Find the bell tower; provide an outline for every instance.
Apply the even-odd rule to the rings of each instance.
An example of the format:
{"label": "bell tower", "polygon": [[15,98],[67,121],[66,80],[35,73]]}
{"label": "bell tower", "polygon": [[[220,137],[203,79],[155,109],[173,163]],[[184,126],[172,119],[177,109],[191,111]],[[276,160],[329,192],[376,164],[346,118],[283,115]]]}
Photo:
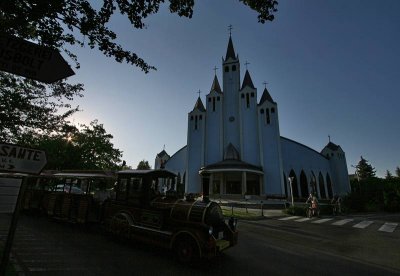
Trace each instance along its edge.
{"label": "bell tower", "polygon": [[[230,34],[225,60],[223,57],[222,59],[223,81],[223,91],[224,95],[223,110],[223,144],[225,149],[230,143],[236,148],[240,150],[240,129],[239,106],[240,75],[240,66],[239,57],[235,53],[232,40],[231,33]],[[231,32],[232,26],[229,27]]]}

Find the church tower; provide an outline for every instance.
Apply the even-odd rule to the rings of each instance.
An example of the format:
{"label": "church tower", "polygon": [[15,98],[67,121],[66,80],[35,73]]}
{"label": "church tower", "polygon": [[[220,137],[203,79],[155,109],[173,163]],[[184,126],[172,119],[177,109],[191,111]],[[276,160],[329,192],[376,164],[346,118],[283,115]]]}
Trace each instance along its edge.
{"label": "church tower", "polygon": [[199,96],[193,109],[188,115],[188,123],[187,146],[187,150],[186,179],[185,183],[186,183],[185,191],[188,193],[195,193],[201,191],[201,179],[199,175],[199,168],[204,167],[204,155],[205,145],[204,141],[205,137],[205,132],[206,110],[200,97]]}
{"label": "church tower", "polygon": [[258,105],[258,127],[259,131],[261,164],[263,168],[264,174],[263,184],[265,194],[270,194],[274,195],[279,194],[284,194],[283,170],[280,136],[277,103],[274,102],[266,87]]}
{"label": "church tower", "polygon": [[255,165],[260,165],[259,150],[259,139],[257,129],[258,129],[257,118],[257,91],[253,84],[250,74],[248,70],[246,70],[244,78],[241,89],[239,92],[240,100],[239,98],[240,114],[240,130],[241,152],[242,160],[248,163]]}
{"label": "church tower", "polygon": [[223,139],[224,151],[227,147],[231,143],[236,149],[240,150],[240,130],[239,107],[240,74],[240,68],[239,57],[235,53],[231,36],[230,35],[226,55],[222,60],[223,76],[223,91],[224,95],[223,108]]}
{"label": "church tower", "polygon": [[[325,156],[329,160],[332,176],[331,174],[332,180],[332,184],[333,194],[339,194],[343,196],[351,191],[348,173],[347,164],[346,160],[345,153],[340,146],[333,143],[330,141],[324,148],[320,153]],[[332,194],[328,196],[333,196]]]}
{"label": "church tower", "polygon": [[223,156],[223,129],[222,124],[223,104],[223,94],[219,84],[217,76],[215,75],[210,91],[210,92],[206,97],[206,112],[207,116],[206,125],[206,146],[205,161],[205,165],[207,165],[221,161]]}

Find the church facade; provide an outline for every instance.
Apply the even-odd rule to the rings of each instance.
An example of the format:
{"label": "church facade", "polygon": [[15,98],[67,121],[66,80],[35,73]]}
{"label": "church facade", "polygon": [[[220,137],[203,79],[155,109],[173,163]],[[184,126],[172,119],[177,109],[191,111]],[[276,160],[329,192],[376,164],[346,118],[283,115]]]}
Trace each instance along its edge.
{"label": "church facade", "polygon": [[275,198],[289,197],[293,191],[293,197],[302,198],[307,197],[309,193],[315,193],[320,198],[332,198],[334,194],[344,195],[350,191],[350,187],[345,154],[341,147],[330,141],[320,152],[290,139],[280,136],[279,125],[278,106],[265,87],[259,102],[256,88],[247,69],[241,82],[241,70],[239,58],[235,53],[232,39],[230,36],[226,53],[222,61],[222,89],[216,74],[213,80],[210,91],[206,96],[205,106],[199,96],[192,111],[188,113],[187,145],[171,156],[164,151],[156,155],[155,168],[164,168],[178,173],[178,181],[184,184],[186,193],[201,193],[212,196],[241,198],[245,195]]}

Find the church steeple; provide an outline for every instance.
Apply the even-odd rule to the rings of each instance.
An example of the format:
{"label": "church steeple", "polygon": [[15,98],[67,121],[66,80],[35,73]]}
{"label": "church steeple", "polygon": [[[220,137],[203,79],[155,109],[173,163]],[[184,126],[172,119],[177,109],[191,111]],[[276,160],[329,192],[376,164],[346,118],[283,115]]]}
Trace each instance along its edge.
{"label": "church steeple", "polygon": [[251,88],[255,89],[254,85],[253,84],[252,80],[250,76],[250,74],[248,70],[246,70],[244,78],[241,89],[242,91],[244,87],[249,86]]}
{"label": "church steeple", "polygon": [[222,93],[221,87],[220,87],[217,76],[215,74],[214,78],[210,91],[211,93],[211,91],[215,91],[219,93]]}
{"label": "church steeple", "polygon": [[266,101],[273,103],[275,103],[272,98],[266,87],[265,87],[261,98],[259,104],[260,105],[261,105]]}
{"label": "church steeple", "polygon": [[200,97],[199,96],[193,109],[193,110],[197,110],[196,109],[202,112],[205,112],[206,110],[204,106]]}
{"label": "church steeple", "polygon": [[225,61],[229,60],[228,59],[228,58],[237,59],[234,49],[232,39],[230,35],[229,39],[228,46],[226,54]]}

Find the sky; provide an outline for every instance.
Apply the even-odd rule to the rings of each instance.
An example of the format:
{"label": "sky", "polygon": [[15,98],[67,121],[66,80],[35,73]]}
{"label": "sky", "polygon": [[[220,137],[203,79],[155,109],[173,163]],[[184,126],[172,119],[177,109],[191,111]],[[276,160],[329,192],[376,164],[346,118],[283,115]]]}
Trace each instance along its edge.
{"label": "sky", "polygon": [[136,53],[157,70],[146,74],[134,66],[119,63],[88,47],[72,49],[78,56],[81,67],[69,81],[85,83],[85,97],[73,100],[83,110],[73,116],[72,122],[86,124],[97,118],[104,126],[107,132],[112,134],[114,146],[123,151],[123,159],[134,169],[143,158],[153,166],[156,154],[164,149],[171,155],[187,144],[187,113],[193,109],[200,89],[203,102],[210,91],[216,65],[218,80],[222,83],[222,58],[226,53],[229,36],[228,25],[233,25],[232,38],[235,50],[240,59],[243,79],[246,61],[260,100],[265,82],[272,97],[278,104],[281,135],[319,151],[328,143],[328,134],[334,143],[340,145],[346,154],[349,173],[355,173],[352,165],[356,165],[362,156],[376,168],[377,175],[383,177],[388,170],[394,173],[395,168],[400,165],[400,129],[399,125],[400,81],[400,1],[394,0],[377,1],[354,0],[279,0],[278,11],[273,22],[258,23],[257,14],[237,0],[202,0],[196,2],[192,20],[169,13],[166,4],[161,8],[159,13],[148,17],[145,21],[147,29],[137,30],[130,26],[128,20],[121,16],[114,17],[109,26],[118,36],[117,42],[125,48]]}

